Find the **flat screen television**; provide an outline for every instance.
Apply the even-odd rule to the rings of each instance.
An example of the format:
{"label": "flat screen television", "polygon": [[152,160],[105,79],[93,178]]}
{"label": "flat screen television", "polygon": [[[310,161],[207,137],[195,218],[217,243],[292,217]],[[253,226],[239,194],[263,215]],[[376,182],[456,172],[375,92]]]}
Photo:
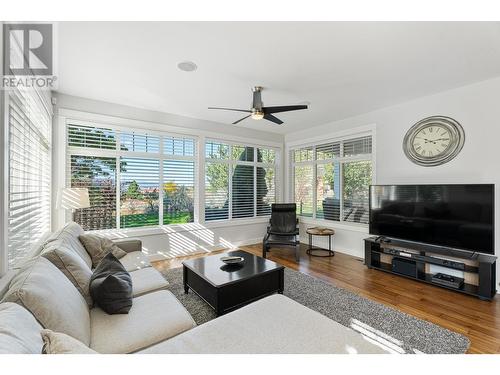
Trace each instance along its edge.
{"label": "flat screen television", "polygon": [[494,184],[480,184],[460,185],[370,185],[370,195],[369,230],[370,234],[391,238],[436,245],[482,253],[494,254]]}

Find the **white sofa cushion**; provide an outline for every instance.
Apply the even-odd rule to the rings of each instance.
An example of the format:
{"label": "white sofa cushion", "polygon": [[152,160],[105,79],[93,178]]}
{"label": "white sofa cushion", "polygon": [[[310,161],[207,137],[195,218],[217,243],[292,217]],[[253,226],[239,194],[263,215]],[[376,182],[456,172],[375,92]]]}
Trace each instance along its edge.
{"label": "white sofa cushion", "polygon": [[154,267],[149,267],[129,272],[132,279],[133,297],[137,297],[154,291],[166,289],[169,284],[165,279]]}
{"label": "white sofa cushion", "polygon": [[52,242],[58,240],[60,241],[59,247],[64,247],[71,250],[75,251],[85,262],[89,268],[92,268],[92,262],[90,257],[86,250],[78,238],[80,235],[85,233],[83,229],[77,223],[73,222],[69,222],[61,229],[50,236],[45,245],[48,246]]}
{"label": "white sofa cushion", "polygon": [[56,240],[46,245],[41,255],[47,259],[59,269],[71,282],[78,290],[83,297],[90,308],[93,304],[89,289],[90,279],[92,275],[92,271],[81,257],[74,251],[60,246],[60,240]]}
{"label": "white sofa cushion", "polygon": [[60,271],[48,260],[43,257],[39,257],[34,259],[23,268],[19,272],[11,281],[9,289],[3,298],[3,302],[14,302],[21,305],[31,312],[38,322],[45,328],[68,334],[87,345],[90,343],[90,320],[88,307],[83,297],[65,275]]}
{"label": "white sofa cushion", "polygon": [[354,353],[388,353],[383,348],[371,342],[360,334],[282,295],[273,295],[246,306],[240,309],[206,323],[159,344],[139,352],[143,354],[196,353],[205,354],[247,353],[252,354],[262,353],[275,354]]}
{"label": "white sofa cushion", "polygon": [[143,349],[172,337],[195,326],[195,322],[187,311],[171,292],[162,290],[134,298],[133,305],[128,314],[109,315],[99,308],[92,309],[90,313],[91,319],[91,338],[90,347],[100,353],[130,353]]}
{"label": "white sofa cushion", "polygon": [[0,304],[0,354],[38,354],[42,353],[43,342],[40,333],[42,328],[30,312],[15,303],[7,302]]}
{"label": "white sofa cushion", "polygon": [[142,269],[147,267],[151,267],[151,263],[149,261],[147,257],[143,252],[135,251],[136,252],[131,252],[119,259],[123,265],[125,269],[129,272],[136,270]]}
{"label": "white sofa cushion", "polygon": [[99,354],[72,337],[60,332],[55,332],[51,330],[45,329],[41,331],[41,337],[43,341],[44,345],[42,350],[43,354]]}

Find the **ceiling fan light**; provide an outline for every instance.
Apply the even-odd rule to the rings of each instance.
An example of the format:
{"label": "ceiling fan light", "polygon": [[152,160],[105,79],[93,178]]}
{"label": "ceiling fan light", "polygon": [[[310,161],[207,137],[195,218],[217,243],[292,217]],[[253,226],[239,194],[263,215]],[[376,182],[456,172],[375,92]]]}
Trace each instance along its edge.
{"label": "ceiling fan light", "polygon": [[260,111],[256,111],[251,114],[251,118],[255,120],[260,120],[264,118],[264,113]]}

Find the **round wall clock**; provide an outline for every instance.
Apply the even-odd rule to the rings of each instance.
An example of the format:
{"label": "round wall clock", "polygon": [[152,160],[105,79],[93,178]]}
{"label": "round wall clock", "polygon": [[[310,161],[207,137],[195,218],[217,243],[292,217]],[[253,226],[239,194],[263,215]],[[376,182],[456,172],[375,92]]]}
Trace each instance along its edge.
{"label": "round wall clock", "polygon": [[461,150],[465,141],[465,136],[462,126],[455,120],[451,118],[443,116],[433,116],[424,119],[418,122],[411,127],[406,134],[403,143],[403,148],[404,152],[409,159],[416,164],[423,166],[434,166],[441,165],[453,159]]}

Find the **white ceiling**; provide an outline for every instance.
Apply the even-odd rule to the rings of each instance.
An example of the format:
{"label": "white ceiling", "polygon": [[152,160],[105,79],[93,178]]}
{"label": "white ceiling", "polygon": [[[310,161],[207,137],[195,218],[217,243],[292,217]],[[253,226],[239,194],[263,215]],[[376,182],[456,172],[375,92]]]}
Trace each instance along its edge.
{"label": "white ceiling", "polygon": [[[73,95],[229,124],[242,116],[238,112],[210,111],[207,106],[220,106],[246,109],[251,107],[251,86],[264,85],[263,100],[265,105],[286,105],[310,102],[310,109],[276,115],[286,123],[278,125],[265,121],[246,120],[235,126],[252,128],[285,134],[467,84],[500,75],[500,23],[459,23],[445,22],[399,23],[341,22],[315,23],[196,23],[108,22],[98,23],[64,22],[59,24],[59,72],[59,92]],[[198,65],[198,71],[189,73],[178,70],[176,64],[189,59]]]}

